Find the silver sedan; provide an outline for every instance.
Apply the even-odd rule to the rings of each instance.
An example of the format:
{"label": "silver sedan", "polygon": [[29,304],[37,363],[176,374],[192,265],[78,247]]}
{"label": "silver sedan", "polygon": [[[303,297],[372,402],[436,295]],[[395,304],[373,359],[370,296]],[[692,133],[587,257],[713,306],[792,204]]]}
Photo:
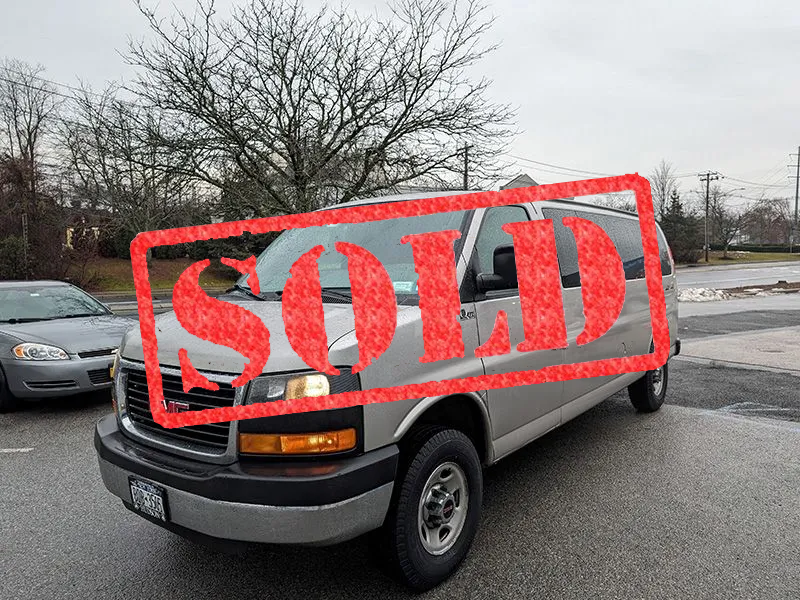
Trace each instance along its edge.
{"label": "silver sedan", "polygon": [[110,388],[111,380],[109,369],[125,331],[136,324],[134,320],[115,315],[103,304],[89,294],[70,284],[56,281],[35,281],[31,282],[0,282],[0,412],[14,410],[23,399],[70,395],[85,392]]}

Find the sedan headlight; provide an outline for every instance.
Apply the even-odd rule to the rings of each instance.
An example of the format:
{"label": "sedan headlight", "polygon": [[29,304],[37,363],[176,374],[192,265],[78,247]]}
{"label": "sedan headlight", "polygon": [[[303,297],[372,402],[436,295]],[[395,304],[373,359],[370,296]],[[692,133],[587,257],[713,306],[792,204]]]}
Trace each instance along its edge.
{"label": "sedan headlight", "polygon": [[20,360],[37,361],[69,360],[69,356],[66,351],[58,347],[39,343],[23,343],[14,347],[12,351],[15,357]]}

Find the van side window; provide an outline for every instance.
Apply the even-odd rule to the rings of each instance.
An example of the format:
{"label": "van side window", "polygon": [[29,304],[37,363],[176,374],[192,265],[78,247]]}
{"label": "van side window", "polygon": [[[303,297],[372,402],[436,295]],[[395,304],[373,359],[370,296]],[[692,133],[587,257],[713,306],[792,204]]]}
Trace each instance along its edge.
{"label": "van side window", "polygon": [[576,216],[575,211],[555,208],[542,208],[545,219],[552,219],[553,223],[560,271],[562,280],[562,287],[567,288],[580,287],[580,275],[578,265],[578,255],[576,243],[571,231],[562,222],[562,218]]}
{"label": "van side window", "polygon": [[485,214],[475,244],[475,249],[478,273],[493,273],[493,261],[494,251],[497,246],[507,244],[513,244],[513,237],[503,230],[501,226],[510,223],[530,220],[527,211],[521,206],[490,207]]}
{"label": "van side window", "polygon": [[663,232],[660,227],[657,227],[659,253],[662,276],[672,275],[672,267],[669,252],[668,245]]}
{"label": "van side window", "polygon": [[613,242],[622,260],[626,280],[644,279],[645,275],[643,248],[639,223],[637,219],[607,214],[585,213],[578,211],[578,216],[591,221],[603,228]]}

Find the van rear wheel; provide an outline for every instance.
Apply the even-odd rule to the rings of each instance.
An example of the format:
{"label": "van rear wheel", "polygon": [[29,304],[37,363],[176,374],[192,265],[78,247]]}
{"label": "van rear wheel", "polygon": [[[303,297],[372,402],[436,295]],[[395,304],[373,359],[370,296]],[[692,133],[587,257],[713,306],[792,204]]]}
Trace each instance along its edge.
{"label": "van rear wheel", "polygon": [[474,445],[466,435],[457,430],[428,428],[414,436],[407,455],[407,468],[398,478],[394,502],[383,528],[382,535],[389,565],[399,579],[416,591],[424,591],[434,587],[446,579],[455,571],[466,555],[476,533],[480,518],[483,488],[481,463]]}
{"label": "van rear wheel", "polygon": [[628,387],[628,391],[631,402],[635,409],[640,412],[656,412],[662,405],[666,396],[668,377],[668,365],[664,364],[663,366],[657,369],[646,372],[645,375]]}

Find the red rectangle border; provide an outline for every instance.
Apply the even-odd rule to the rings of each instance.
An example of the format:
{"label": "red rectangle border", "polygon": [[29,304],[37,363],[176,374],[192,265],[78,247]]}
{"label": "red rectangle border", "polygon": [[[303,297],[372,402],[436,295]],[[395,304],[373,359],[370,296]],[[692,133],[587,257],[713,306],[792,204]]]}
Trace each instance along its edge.
{"label": "red rectangle border", "polygon": [[[670,342],[650,184],[637,173],[615,177],[431,198],[337,208],[307,213],[147,232],[138,234],[131,244],[131,259],[140,318],[140,326],[152,414],[155,421],[168,428],[245,419],[400,400],[574,379],[652,370],[666,363],[669,356]],[[326,396],[171,414],[166,413],[163,403],[163,387],[158,361],[153,305],[146,258],[148,248],[239,236],[247,231],[254,234],[339,223],[356,223],[501,206],[512,204],[569,198],[631,190],[635,195],[644,250],[646,281],[649,299],[654,349],[650,354],[544,367],[540,369],[348,392]]]}

